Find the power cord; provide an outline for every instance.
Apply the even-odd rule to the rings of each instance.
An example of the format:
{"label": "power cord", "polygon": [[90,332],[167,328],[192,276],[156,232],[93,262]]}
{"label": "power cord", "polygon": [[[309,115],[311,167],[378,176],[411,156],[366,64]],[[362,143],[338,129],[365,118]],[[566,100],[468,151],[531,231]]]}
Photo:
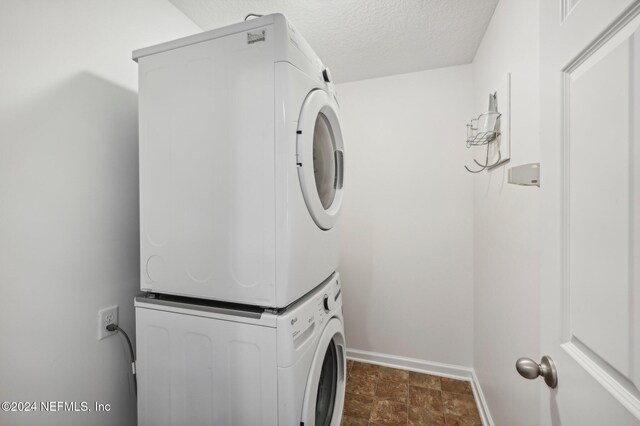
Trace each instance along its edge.
{"label": "power cord", "polygon": [[122,333],[126,339],[129,349],[131,358],[132,372],[134,380],[134,390],[137,397],[137,380],[135,362],[135,356],[132,344],[130,339],[126,332],[117,325],[115,324],[110,324],[106,326],[107,330],[111,332],[118,331]]}

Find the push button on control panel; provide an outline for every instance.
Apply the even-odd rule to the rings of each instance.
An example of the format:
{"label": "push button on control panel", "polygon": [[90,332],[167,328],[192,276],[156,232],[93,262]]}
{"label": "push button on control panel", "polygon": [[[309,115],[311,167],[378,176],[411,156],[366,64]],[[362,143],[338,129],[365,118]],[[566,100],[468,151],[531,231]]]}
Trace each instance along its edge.
{"label": "push button on control panel", "polygon": [[318,297],[317,301],[318,315],[319,319],[319,323],[321,326],[324,322],[325,314],[324,306],[324,302],[322,298]]}

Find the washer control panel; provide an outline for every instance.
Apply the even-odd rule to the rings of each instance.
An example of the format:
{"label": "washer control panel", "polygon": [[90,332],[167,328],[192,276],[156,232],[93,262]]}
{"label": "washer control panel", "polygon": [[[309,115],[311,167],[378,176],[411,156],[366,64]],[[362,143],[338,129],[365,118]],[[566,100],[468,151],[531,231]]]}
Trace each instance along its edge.
{"label": "washer control panel", "polygon": [[291,365],[296,358],[297,354],[304,351],[321,333],[329,319],[342,310],[341,289],[339,275],[335,273],[321,286],[288,309],[278,317],[277,324],[278,346],[278,363],[281,367]]}

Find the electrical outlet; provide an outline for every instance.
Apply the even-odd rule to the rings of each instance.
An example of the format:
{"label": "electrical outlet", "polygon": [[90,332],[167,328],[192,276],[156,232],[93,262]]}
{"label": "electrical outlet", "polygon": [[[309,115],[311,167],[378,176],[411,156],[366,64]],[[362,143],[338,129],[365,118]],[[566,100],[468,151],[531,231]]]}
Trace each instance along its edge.
{"label": "electrical outlet", "polygon": [[106,328],[107,325],[112,324],[118,324],[118,306],[116,305],[106,308],[104,308],[98,311],[98,340],[101,340],[105,338],[113,335],[117,333],[116,331],[108,331]]}

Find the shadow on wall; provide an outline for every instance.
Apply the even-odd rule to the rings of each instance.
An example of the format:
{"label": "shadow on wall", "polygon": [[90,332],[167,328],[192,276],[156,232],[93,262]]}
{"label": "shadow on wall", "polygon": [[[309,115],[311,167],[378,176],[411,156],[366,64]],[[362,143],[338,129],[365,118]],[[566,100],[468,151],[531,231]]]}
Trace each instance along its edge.
{"label": "shadow on wall", "polygon": [[[342,286],[347,306],[344,310],[345,322],[345,336],[348,348],[371,348],[376,343],[372,341],[368,325],[372,323],[373,317],[381,314],[371,308],[371,298],[374,266],[373,251],[373,207],[357,210],[350,205],[352,201],[361,205],[373,206],[373,203],[362,203],[359,198],[370,192],[364,188],[348,189],[350,175],[346,175],[345,200],[342,212],[341,222],[350,224],[346,226],[341,224],[341,255],[338,270],[341,275]],[[356,171],[350,170],[351,174],[359,172],[354,164]],[[357,198],[350,202],[349,197]],[[353,283],[359,282],[357,288]]]}
{"label": "shadow on wall", "polygon": [[11,424],[47,424],[55,417],[55,422],[67,424],[136,424],[136,414],[128,352],[120,335],[97,342],[97,310],[106,306],[119,305],[119,322],[124,329],[134,334],[133,298],[139,287],[138,154],[137,94],[89,73],[79,73],[55,87],[23,102],[0,115],[0,325],[3,340],[0,349],[1,401],[84,401],[110,404],[111,410],[106,413],[5,413],[2,421]]}

